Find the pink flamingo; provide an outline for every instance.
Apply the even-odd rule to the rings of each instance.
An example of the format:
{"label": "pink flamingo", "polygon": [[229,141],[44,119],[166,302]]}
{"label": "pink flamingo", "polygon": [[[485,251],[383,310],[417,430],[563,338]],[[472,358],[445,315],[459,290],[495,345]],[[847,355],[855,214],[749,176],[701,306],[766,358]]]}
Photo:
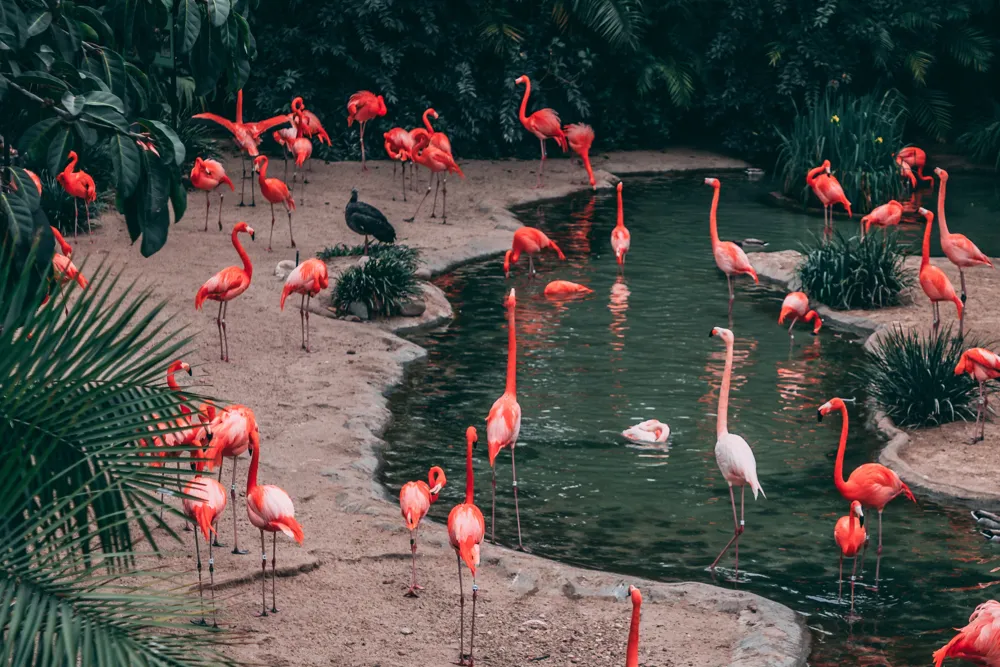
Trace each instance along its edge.
{"label": "pink flamingo", "polygon": [[[485,524],[483,514],[474,502],[474,479],[472,453],[474,444],[478,439],[476,429],[470,425],[466,432],[467,449],[466,464],[466,491],[464,503],[457,505],[450,511],[447,523],[450,543],[456,553],[458,564],[458,573],[460,592],[460,646],[459,661],[455,664],[473,666],[473,654],[475,619],[476,615],[475,610],[478,588],[475,582],[476,572],[480,562],[480,550],[485,534]],[[470,651],[467,656],[464,652],[464,587],[462,583],[462,564],[463,560],[473,576],[472,601],[472,625],[470,635]]]}
{"label": "pink flamingo", "polygon": [[961,325],[964,305],[956,293],[952,283],[941,269],[931,264],[929,255],[931,231],[935,214],[924,208],[920,208],[919,212],[925,219],[925,231],[923,239],[921,263],[919,273],[919,281],[923,290],[932,303],[933,334],[937,335],[940,323],[940,301],[950,301],[956,304],[957,316],[960,322],[960,338],[962,334]]}
{"label": "pink flamingo", "polygon": [[957,635],[944,646],[933,653],[934,667],[941,667],[947,658],[954,658],[982,664],[988,667],[995,667],[1000,664],[1000,635],[997,631],[1000,627],[1000,602],[990,600],[978,605],[972,614],[967,625],[959,630]]}
{"label": "pink flamingo", "polygon": [[[882,551],[882,513],[886,505],[901,494],[916,503],[916,499],[908,487],[895,472],[880,464],[872,463],[864,464],[855,469],[847,480],[843,480],[843,461],[845,453],[848,431],[848,416],[845,402],[839,398],[833,398],[818,409],[818,421],[834,410],[840,410],[842,417],[842,430],[835,464],[834,477],[835,485],[843,498],[849,501],[860,501],[863,506],[873,507],[878,511],[879,521],[879,541],[877,554],[880,558]],[[878,584],[880,561],[879,557],[876,569],[876,589]]]}
{"label": "pink flamingo", "polygon": [[583,123],[565,125],[563,129],[568,142],[569,147],[581,157],[585,169],[588,175],[589,182],[593,189],[596,190],[596,182],[590,161],[589,152],[595,137],[594,132],[591,126]]}
{"label": "pink flamingo", "polygon": [[583,285],[569,281],[563,280],[555,280],[548,283],[543,292],[546,297],[559,297],[573,295],[580,295],[593,293],[593,290]]}
{"label": "pink flamingo", "polygon": [[628,591],[632,604],[632,609],[626,659],[626,667],[639,667],[638,650],[642,596],[640,590],[633,585],[630,585]]}
{"label": "pink flamingo", "polygon": [[559,260],[566,260],[565,256],[557,244],[536,228],[526,226],[517,229],[513,236],[511,249],[505,253],[504,262],[505,276],[509,278],[511,266],[517,263],[521,254],[527,254],[529,258],[529,277],[536,274],[533,259],[535,255],[546,249],[550,249],[556,252]]}
{"label": "pink flamingo", "polygon": [[977,413],[977,423],[980,427],[980,433],[972,439],[974,443],[984,439],[985,422],[987,415],[988,401],[985,388],[985,384],[988,380],[1000,378],[1000,356],[986,348],[971,348],[962,353],[955,370],[956,376],[966,373],[973,377],[979,385],[980,395],[979,407]]}
{"label": "pink flamingo", "polygon": [[823,205],[824,209],[824,230],[828,232],[832,230],[833,224],[833,215],[832,208],[834,204],[841,204],[845,209],[849,218],[852,217],[851,204],[847,199],[842,187],[839,182],[831,173],[831,164],[829,160],[825,160],[823,164],[809,171],[806,177],[806,182]]}
{"label": "pink flamingo", "polygon": [[862,237],[868,233],[872,225],[883,227],[895,226],[899,224],[902,218],[904,212],[904,208],[902,204],[894,199],[873,209],[869,214],[861,218],[862,233]]}
{"label": "pink flamingo", "polygon": [[395,180],[397,162],[401,162],[402,166],[401,170],[402,174],[403,200],[406,201],[406,186],[405,182],[406,162],[411,159],[411,154],[414,150],[415,142],[414,136],[401,127],[395,127],[384,133],[384,147],[389,157],[393,162],[393,180]]}
{"label": "pink flamingo", "polygon": [[561,127],[561,122],[557,113],[552,108],[544,108],[537,111],[528,116],[526,110],[531,88],[531,81],[525,74],[515,80],[516,85],[525,84],[525,89],[519,112],[519,118],[523,126],[532,134],[540,140],[541,152],[541,164],[538,176],[538,181],[535,187],[539,188],[543,186],[544,165],[546,157],[545,143],[548,138],[554,139],[565,153],[568,149],[567,138]]}
{"label": "pink flamingo", "polygon": [[302,346],[307,352],[311,352],[309,340],[309,303],[312,298],[318,295],[320,291],[329,287],[328,267],[321,259],[312,258],[296,266],[288,276],[283,289],[280,301],[280,309],[283,310],[286,299],[292,292],[302,295],[300,306],[300,322],[302,326]]}
{"label": "pink flamingo", "polygon": [[[946,186],[949,176],[944,169],[936,168],[935,172],[938,176],[940,181],[937,210],[941,248],[950,261],[959,268],[961,287],[961,300],[964,305],[967,299],[967,295],[964,270],[970,268],[983,265],[995,268],[991,260],[970,240],[962,234],[953,234],[949,232],[945,216],[945,208]],[[964,318],[965,310],[963,309],[960,328],[964,326]]]}
{"label": "pink flamingo", "polygon": [[[303,137],[298,137],[291,142],[289,149],[295,160],[296,169],[293,175],[293,188],[298,176],[306,162],[310,159],[313,151],[313,145],[310,139]],[[307,181],[303,173],[301,202],[304,204],[305,188]]]}
{"label": "pink flamingo", "polygon": [[303,527],[294,519],[294,507],[291,499],[283,489],[274,485],[258,485],[257,481],[260,450],[259,437],[250,442],[251,460],[246,491],[246,502],[248,517],[252,525],[259,529],[261,538],[262,561],[262,618],[267,616],[265,597],[266,585],[266,550],[264,538],[264,531],[271,532],[273,536],[272,557],[272,613],[277,613],[276,602],[276,534],[281,532],[294,539],[300,546],[304,541]]}
{"label": "pink flamingo", "polygon": [[422,519],[429,510],[431,505],[437,501],[439,493],[446,483],[446,479],[443,469],[435,465],[428,471],[428,482],[414,481],[405,483],[400,491],[399,500],[402,515],[410,534],[411,562],[411,584],[405,596],[417,598],[416,591],[424,589],[416,583],[416,574],[415,555],[417,550],[416,543],[416,532]]}
{"label": "pink flamingo", "polygon": [[[410,156],[416,163],[428,168],[433,175],[438,174],[437,186],[441,186],[441,179],[440,174],[444,173],[443,190],[443,206],[442,225],[447,223],[446,205],[447,189],[447,173],[456,173],[464,180],[464,174],[455,161],[451,153],[431,144],[431,138],[427,133],[418,136],[413,152]],[[419,204],[413,216],[403,220],[409,222],[413,222],[431,190],[430,181],[424,197]],[[434,202],[432,208],[431,218],[435,218],[437,190],[436,186]]]}
{"label": "pink flamingo", "polygon": [[713,187],[714,191],[710,214],[710,231],[713,254],[718,268],[726,275],[729,292],[729,313],[731,317],[734,298],[734,292],[732,280],[733,275],[745,274],[751,276],[756,284],[759,284],[759,279],[746,254],[741,247],[732,242],[726,241],[720,241],[717,228],[717,212],[720,195],[721,183],[717,178],[706,178],[705,183]]}
{"label": "pink flamingo", "polygon": [[670,432],[670,428],[667,424],[655,419],[651,419],[642,422],[622,432],[622,436],[632,442],[638,444],[654,444],[665,443],[669,438]]}
{"label": "pink flamingo", "polygon": [[[223,166],[218,161],[197,157],[190,174],[190,179],[193,187],[206,192],[206,214],[204,231],[208,231],[208,220],[210,208],[210,193],[221,184],[227,184],[234,193],[234,186],[227,175]],[[220,190],[220,203],[218,223],[219,231],[223,230],[222,219],[222,211],[224,196],[224,190]]]}
{"label": "pink flamingo", "polygon": [[201,600],[202,616],[201,620],[192,623],[205,626],[202,575],[202,562],[200,556],[199,538],[197,528],[201,530],[209,549],[209,562],[210,586],[212,591],[213,627],[218,627],[216,616],[214,589],[214,564],[212,535],[217,534],[216,524],[227,504],[226,492],[223,486],[213,478],[202,475],[205,465],[205,460],[199,460],[194,464],[198,474],[185,487],[183,491],[185,496],[182,503],[184,513],[196,526],[194,533],[199,584],[199,595]]}
{"label": "pink flamingo", "polygon": [[[234,547],[232,553],[238,555],[245,555],[247,551],[239,549],[236,525],[235,507],[236,501],[236,480],[238,463],[237,459],[250,448],[258,451],[260,442],[259,431],[254,412],[245,405],[233,404],[218,412],[212,420],[208,430],[213,434],[207,456],[212,460],[211,468],[218,468],[219,481],[221,482],[225,456],[233,459],[233,471],[230,492],[230,496],[233,506]],[[216,540],[215,546],[222,546]]]}
{"label": "pink flamingo", "polygon": [[611,234],[611,245],[613,249],[617,263],[620,267],[624,267],[625,256],[628,252],[630,248],[630,231],[624,226],[622,191],[623,185],[620,181],[617,186],[617,223]]}
{"label": "pink flamingo", "polygon": [[290,105],[294,116],[293,122],[300,137],[311,138],[315,136],[320,143],[325,143],[329,146],[332,146],[330,138],[318,117],[312,112],[307,110],[304,105],[304,101],[302,97],[295,97]]}
{"label": "pink flamingo", "polygon": [[365,160],[364,133],[367,122],[375,118],[386,115],[387,109],[382,95],[377,96],[369,91],[362,90],[352,95],[347,105],[348,114],[347,123],[349,128],[356,119],[360,127],[360,141],[362,164],[362,171],[368,171]]}
{"label": "pink flamingo", "polygon": [[916,169],[918,177],[921,181],[928,182],[933,188],[933,177],[923,175],[923,170],[926,164],[927,155],[925,151],[915,146],[912,146],[901,149],[895,156],[896,162],[900,167],[904,169],[904,174],[909,171],[912,185],[915,187],[916,183],[912,176],[912,169]]}
{"label": "pink flamingo", "polygon": [[284,205],[288,217],[291,247],[295,247],[292,224],[292,212],[296,210],[296,204],[286,183],[276,178],[267,178],[268,160],[267,156],[258,156],[254,161],[254,170],[258,172],[259,183],[262,194],[270,204],[272,213],[271,230],[269,236],[268,252],[272,251],[273,229],[275,222],[274,204],[279,203]]}
{"label": "pink flamingo", "polygon": [[849,515],[839,518],[835,525],[834,532],[834,538],[841,552],[839,566],[839,591],[838,595],[842,595],[843,571],[843,558],[853,558],[851,581],[851,610],[854,606],[857,560],[857,555],[867,540],[867,536],[864,526],[864,517],[861,503],[856,500],[851,502]]}
{"label": "pink flamingo", "polygon": [[291,145],[299,135],[298,131],[295,126],[274,131],[272,134],[273,140],[283,148],[284,172],[283,178],[287,181],[288,161],[288,157]]}
{"label": "pink flamingo", "polygon": [[430,145],[438,148],[450,154],[453,152],[449,139],[446,134],[434,130],[428,117],[432,115],[434,119],[438,119],[440,115],[432,108],[427,108],[422,116],[422,119],[426,130],[430,138]]}
{"label": "pink flamingo", "polygon": [[783,302],[778,321],[779,325],[783,325],[785,320],[789,315],[794,316],[788,330],[790,338],[794,338],[792,331],[795,323],[800,319],[808,323],[809,322],[815,320],[814,328],[812,334],[817,336],[822,326],[822,321],[816,311],[809,308],[809,300],[807,295],[802,292],[792,292],[787,295]]}
{"label": "pink flamingo", "polygon": [[[69,161],[63,170],[57,175],[56,180],[68,194],[76,200],[83,200],[85,204],[86,219],[89,237],[92,233],[89,215],[89,204],[96,201],[96,188],[93,178],[84,171],[74,171],[78,162],[78,154],[74,151],[69,151],[68,156]],[[78,202],[75,200],[74,241],[78,239]]]}
{"label": "pink flamingo", "polygon": [[[735,578],[738,578],[739,537],[744,531],[744,501],[746,485],[750,485],[755,499],[759,493],[766,498],[757,476],[755,457],[748,443],[740,435],[728,433],[728,406],[734,351],[734,334],[728,329],[716,327],[710,331],[710,336],[720,336],[726,345],[726,358],[717,411],[717,440],[715,448],[715,456],[717,464],[729,487],[734,521],[734,535],[710,566],[711,571],[715,569],[718,562],[735,542]],[[740,517],[737,522],[733,485],[741,487]]]}
{"label": "pink flamingo", "polygon": [[238,222],[234,227],[231,235],[232,243],[243,263],[243,267],[231,266],[221,270],[199,288],[195,301],[195,306],[199,311],[206,300],[214,300],[220,303],[217,319],[220,341],[220,356],[223,361],[229,361],[227,336],[225,318],[229,302],[244,292],[249,287],[252,277],[253,268],[249,257],[238,239],[238,233],[248,233],[253,241],[255,237],[254,230],[244,222]]}
{"label": "pink flamingo", "polygon": [[[62,286],[75,281],[81,288],[85,288],[89,285],[87,280],[71,260],[73,249],[56,227],[50,227],[56,242],[60,247],[62,254],[54,253],[52,258],[53,276],[57,283]],[[68,315],[68,305],[66,311]]]}
{"label": "pink flamingo", "polygon": [[508,318],[508,355],[505,392],[493,403],[487,418],[487,435],[489,460],[493,475],[492,487],[493,491],[491,527],[491,542],[495,544],[495,503],[496,485],[495,462],[500,450],[510,447],[512,456],[513,488],[518,531],[518,549],[523,550],[519,517],[518,490],[514,452],[521,425],[521,409],[517,400],[516,385],[516,337],[515,314],[516,304],[515,291],[513,287],[504,302]]}

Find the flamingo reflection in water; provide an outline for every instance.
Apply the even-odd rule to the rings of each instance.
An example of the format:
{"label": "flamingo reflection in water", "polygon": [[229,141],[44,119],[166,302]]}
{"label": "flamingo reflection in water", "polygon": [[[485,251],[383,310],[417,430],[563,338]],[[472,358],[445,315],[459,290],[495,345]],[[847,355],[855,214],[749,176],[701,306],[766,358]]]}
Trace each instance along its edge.
{"label": "flamingo reflection in water", "polygon": [[623,276],[619,275],[610,290],[610,298],[608,306],[612,318],[610,328],[612,338],[611,343],[611,348],[613,352],[612,363],[622,361],[621,354],[624,350],[625,336],[629,328],[627,322],[628,301],[631,293]]}
{"label": "flamingo reflection in water", "polygon": [[821,378],[816,375],[813,368],[815,361],[819,359],[821,352],[821,343],[819,338],[814,338],[812,344],[798,349],[793,352],[790,347],[789,360],[776,362],[777,380],[777,389],[782,406],[782,411],[787,411],[799,415],[801,411],[815,403],[815,396],[811,395],[810,390],[821,384]]}

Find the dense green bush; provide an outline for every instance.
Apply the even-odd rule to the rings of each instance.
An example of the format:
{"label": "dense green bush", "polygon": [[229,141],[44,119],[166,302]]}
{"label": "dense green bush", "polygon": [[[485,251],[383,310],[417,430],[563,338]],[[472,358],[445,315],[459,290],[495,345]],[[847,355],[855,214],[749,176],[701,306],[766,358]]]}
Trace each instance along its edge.
{"label": "dense green bush", "polygon": [[[385,255],[391,255],[415,267],[419,256],[419,250],[405,245],[389,244],[384,244],[380,242],[369,243],[367,254],[371,257],[377,257]],[[361,244],[350,246],[339,244],[335,246],[325,248],[317,253],[317,257],[325,261],[340,257],[360,256],[365,254],[365,246]]]}
{"label": "dense green bush", "polygon": [[846,237],[838,230],[831,239],[819,240],[814,246],[802,248],[805,258],[798,268],[798,276],[803,291],[820,302],[835,309],[876,309],[900,304],[900,294],[914,283],[913,271],[904,268],[905,251],[899,244],[894,230],[883,234],[868,234],[863,240],[856,236]]}
{"label": "dense green bush", "polygon": [[967,338],[953,337],[950,327],[942,329],[939,336],[922,336],[914,330],[905,331],[897,326],[881,336],[873,349],[866,351],[866,362],[863,372],[855,377],[867,387],[869,394],[880,408],[899,426],[919,427],[942,424],[958,420],[975,419],[978,397],[977,385],[967,374],[956,375],[954,370],[962,353],[970,344]]}
{"label": "dense green bush", "polygon": [[785,194],[799,198],[804,204],[812,194],[805,182],[807,172],[829,159],[836,177],[842,185],[855,213],[863,214],[892,199],[900,198],[902,194],[901,178],[893,156],[903,145],[904,110],[897,94],[868,95],[858,98],[828,92],[821,101],[796,116],[789,131],[780,134],[781,146],[776,167],[776,175]]}
{"label": "dense green bush", "polygon": [[414,274],[418,255],[416,251],[404,245],[383,245],[377,255],[369,255],[369,260],[362,265],[352,266],[340,276],[332,293],[332,305],[339,313],[346,313],[351,303],[360,302],[366,306],[371,317],[395,315],[399,313],[401,302],[420,293]]}

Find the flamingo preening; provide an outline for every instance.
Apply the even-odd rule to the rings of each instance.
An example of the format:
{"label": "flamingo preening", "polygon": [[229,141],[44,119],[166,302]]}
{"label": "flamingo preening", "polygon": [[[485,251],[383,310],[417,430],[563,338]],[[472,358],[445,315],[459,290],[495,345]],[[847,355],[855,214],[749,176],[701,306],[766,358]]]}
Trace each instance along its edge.
{"label": "flamingo preening", "polygon": [[291,107],[293,114],[293,123],[297,131],[298,136],[311,139],[315,136],[320,143],[326,143],[328,147],[332,145],[330,138],[319,119],[313,112],[307,110],[304,105],[304,101],[302,97],[297,97],[292,100]]}
{"label": "flamingo preening", "polygon": [[841,204],[845,209],[849,218],[852,217],[851,204],[847,199],[842,187],[838,180],[831,174],[831,164],[829,160],[825,160],[821,165],[810,170],[806,176],[806,182],[823,205],[824,209],[824,229],[826,233],[832,231],[833,221],[833,215],[832,208],[834,204]]}
{"label": "flamingo preening", "polygon": [[894,156],[897,163],[903,171],[904,175],[909,174],[908,178],[911,180],[911,186],[916,187],[916,180],[913,176],[912,169],[916,169],[918,178],[922,181],[929,183],[932,188],[934,182],[932,177],[923,175],[923,170],[926,164],[927,157],[925,151],[915,146],[910,146],[902,149]]}
{"label": "flamingo preening", "polygon": [[365,159],[364,133],[367,122],[375,118],[386,115],[387,109],[382,95],[377,96],[369,91],[363,90],[351,95],[347,105],[348,114],[347,123],[349,128],[355,120],[359,122],[360,132],[360,141],[362,164],[362,171],[368,171]]}
{"label": "flamingo preening", "polygon": [[194,537],[199,583],[199,593],[202,610],[202,618],[192,623],[205,626],[202,575],[202,560],[201,562],[198,530],[200,529],[209,547],[209,571],[212,596],[213,627],[217,627],[214,587],[214,564],[212,535],[216,533],[216,523],[226,507],[227,503],[225,488],[216,480],[209,476],[201,475],[205,465],[205,460],[198,460],[195,464],[198,474],[184,487],[183,512],[195,525]]}
{"label": "flamingo preening", "polygon": [[641,444],[665,443],[669,438],[670,432],[670,427],[666,424],[655,419],[649,419],[621,432],[623,437],[634,443]]}
{"label": "flamingo preening", "polygon": [[[474,444],[478,441],[477,430],[470,425],[466,431],[467,450],[466,455],[466,490],[464,502],[452,508],[448,517],[447,524],[450,544],[456,552],[460,593],[460,651],[458,664],[473,667],[474,632],[476,615],[475,610],[478,588],[475,582],[476,572],[480,562],[480,550],[485,534],[485,523],[481,510],[475,505],[474,492],[474,478],[472,454]],[[472,598],[472,621],[470,635],[470,650],[467,656],[464,652],[464,587],[462,583],[462,565],[463,561],[469,569],[473,577]]]}
{"label": "flamingo preening", "polygon": [[279,203],[284,205],[288,218],[291,248],[295,246],[292,224],[292,212],[296,210],[296,204],[286,183],[276,178],[267,178],[268,160],[267,156],[258,156],[254,161],[254,170],[259,173],[259,183],[262,194],[266,200],[270,203],[272,215],[271,226],[267,250],[272,252],[273,229],[275,222],[274,204]]}
{"label": "flamingo preening", "polygon": [[[425,133],[418,136],[412,153],[410,157],[415,163],[425,167],[431,172],[431,181],[436,173],[438,177],[435,189],[435,197],[430,218],[436,218],[437,189],[442,186],[441,174],[443,174],[443,205],[442,224],[447,224],[446,204],[447,200],[447,173],[457,173],[462,179],[466,178],[450,152],[432,144],[430,135]],[[412,217],[404,219],[404,221],[413,222],[431,190],[429,179],[427,190]]]}
{"label": "flamingo preening", "polygon": [[525,89],[519,111],[519,119],[523,126],[532,134],[540,140],[541,152],[541,161],[536,188],[542,187],[546,154],[545,145],[546,139],[553,138],[565,153],[568,149],[567,138],[561,126],[561,122],[557,112],[550,108],[543,108],[527,116],[526,111],[531,89],[531,81],[525,74],[515,79],[515,85],[525,84]]}
{"label": "flamingo preening", "polygon": [[556,298],[577,295],[583,295],[593,293],[592,289],[583,285],[574,282],[563,280],[553,280],[547,284],[543,292],[546,297]]}
{"label": "flamingo preening", "polygon": [[919,282],[925,294],[931,302],[932,308],[932,325],[933,335],[937,336],[940,323],[940,302],[949,301],[955,303],[960,324],[959,336],[963,336],[962,325],[964,304],[957,294],[951,282],[942,270],[930,263],[930,243],[931,231],[933,226],[934,214],[924,208],[920,208],[918,212],[925,218],[925,230],[923,238],[921,263],[919,273]]}
{"label": "flamingo preening", "polygon": [[521,254],[527,254],[529,258],[529,276],[536,275],[533,259],[535,255],[546,249],[550,249],[556,252],[559,260],[566,260],[565,256],[557,244],[536,228],[526,226],[517,229],[513,236],[511,249],[505,253],[504,262],[505,277],[509,277],[512,265],[516,264]]}
{"label": "flamingo preening", "polygon": [[964,627],[944,646],[933,653],[934,667],[941,667],[947,658],[955,658],[993,667],[1000,664],[1000,602],[995,600],[989,600],[977,606],[969,619],[969,623]]}
{"label": "flamingo preening", "polygon": [[426,130],[430,138],[430,145],[438,148],[450,154],[452,151],[450,140],[447,135],[442,132],[435,131],[431,124],[429,116],[433,116],[434,119],[438,119],[440,115],[432,108],[428,108],[422,115],[422,120]]}
{"label": "flamingo preening", "polygon": [[[234,193],[234,185],[227,175],[224,168],[218,161],[197,157],[190,174],[190,179],[193,187],[206,192],[206,214],[204,231],[208,231],[208,220],[210,208],[210,193],[221,184],[227,184]],[[224,190],[220,190],[220,202],[218,224],[220,232],[223,228],[222,221],[222,211],[224,196]]]}
{"label": "flamingo preening", "polygon": [[93,178],[84,171],[74,171],[78,163],[78,154],[74,151],[68,151],[68,162],[63,170],[56,176],[56,180],[69,195],[74,198],[75,213],[74,224],[74,243],[77,239],[78,233],[78,200],[84,200],[88,235],[89,237],[92,233],[89,214],[89,204],[96,201],[96,188]]}
{"label": "flamingo preening", "polygon": [[290,294],[296,293],[302,296],[300,304],[300,319],[302,331],[302,349],[311,352],[309,337],[309,305],[311,298],[318,295],[320,291],[329,287],[329,277],[327,264],[318,258],[312,258],[296,266],[287,277],[280,300],[280,309],[283,310],[286,299]]}
{"label": "flamingo preening", "polygon": [[808,323],[809,322],[815,320],[814,328],[812,334],[817,336],[822,326],[822,321],[816,311],[809,308],[809,300],[807,295],[802,292],[792,292],[787,295],[783,301],[781,310],[779,315],[778,324],[782,326],[788,316],[793,316],[792,322],[790,323],[788,331],[790,338],[794,338],[792,331],[795,323],[800,319]]}
{"label": "flamingo preening", "polygon": [[735,275],[745,274],[751,276],[756,284],[759,284],[759,279],[746,254],[740,246],[732,242],[720,240],[717,227],[717,212],[720,195],[721,183],[718,178],[706,178],[705,183],[711,186],[714,190],[710,213],[710,235],[714,259],[719,269],[726,275],[729,292],[729,314],[731,318],[734,298],[734,292],[732,278]]}
{"label": "flamingo preening", "polygon": [[228,345],[225,317],[229,302],[244,292],[249,287],[252,277],[253,268],[249,257],[238,238],[239,233],[248,233],[253,241],[255,237],[254,230],[244,222],[238,222],[234,227],[231,235],[232,243],[243,263],[243,267],[231,266],[222,270],[210,279],[198,290],[195,301],[195,308],[200,310],[205,300],[214,300],[220,303],[217,320],[220,342],[220,356],[222,361],[229,362]]}
{"label": "flamingo preening", "polygon": [[890,201],[873,209],[869,214],[861,217],[862,235],[863,238],[869,231],[871,226],[875,226],[886,227],[898,225],[901,221],[904,210],[903,204],[895,200]]}
{"label": "flamingo preening", "polygon": [[[734,334],[728,329],[716,327],[710,331],[710,336],[720,336],[726,345],[726,355],[724,371],[720,389],[717,413],[717,441],[715,447],[715,456],[718,467],[729,487],[734,521],[734,535],[719,554],[710,567],[712,571],[731,545],[735,544],[735,573],[734,577],[738,578],[739,538],[744,531],[744,501],[746,485],[750,485],[755,499],[759,493],[766,498],[757,476],[756,463],[753,452],[746,440],[740,436],[728,432],[728,407],[734,352]],[[734,485],[741,487],[741,500],[739,521],[737,519],[735,501],[733,489]]]}
{"label": "flamingo preening", "polygon": [[1000,378],[1000,356],[990,350],[978,347],[969,349],[963,352],[955,369],[955,374],[960,375],[964,373],[969,374],[979,384],[980,398],[977,414],[977,424],[980,430],[978,435],[974,436],[973,443],[984,439],[985,422],[988,414],[988,401],[985,387],[985,383],[989,380]]}
{"label": "flamingo preening", "polygon": [[[305,137],[298,137],[291,141],[288,148],[291,153],[294,157],[296,169],[293,175],[293,189],[301,170],[302,172],[305,164],[311,157],[313,150],[313,145],[311,140]],[[302,178],[301,203],[305,204],[305,187],[308,181],[303,173]]]}
{"label": "flamingo preening", "polygon": [[403,201],[406,202],[406,185],[405,181],[406,163],[410,159],[415,146],[415,138],[411,133],[400,127],[395,127],[384,133],[384,147],[388,156],[393,162],[393,180],[395,180],[397,162],[402,163],[402,185]]}
{"label": "flamingo preening", "polygon": [[596,190],[596,182],[590,161],[589,152],[595,137],[593,129],[590,125],[579,123],[566,125],[563,129],[570,148],[580,156],[584,167],[588,175],[589,182],[593,189]]}
{"label": "flamingo preening", "polygon": [[[245,405],[233,404],[218,412],[209,424],[209,431],[213,434],[208,453],[213,468],[218,468],[220,483],[225,458],[233,458],[233,470],[230,491],[230,496],[233,506],[234,547],[232,553],[238,555],[246,555],[247,551],[239,549],[236,525],[236,485],[238,458],[250,448],[259,450],[260,442],[259,430],[254,412]],[[215,546],[223,546],[216,542]]]}
{"label": "flamingo preening", "polygon": [[620,267],[624,267],[625,257],[630,248],[630,233],[624,224],[622,191],[624,186],[620,181],[617,186],[617,220],[616,225],[611,234],[611,244],[617,262]]}
{"label": "flamingo preening", "polygon": [[410,535],[411,561],[411,584],[405,596],[412,597],[417,597],[416,591],[424,589],[416,583],[416,532],[422,519],[430,509],[431,504],[437,501],[439,493],[446,483],[446,477],[444,471],[438,465],[429,469],[427,483],[421,480],[408,482],[400,488],[399,501],[402,515]]}
{"label": "flamingo preening", "polygon": [[838,595],[842,595],[843,571],[843,558],[853,558],[851,581],[851,607],[853,611],[856,577],[857,557],[867,539],[867,535],[864,526],[864,516],[861,503],[856,500],[851,502],[849,515],[839,518],[835,525],[834,532],[835,541],[840,549],[839,574],[838,578],[839,590]]}

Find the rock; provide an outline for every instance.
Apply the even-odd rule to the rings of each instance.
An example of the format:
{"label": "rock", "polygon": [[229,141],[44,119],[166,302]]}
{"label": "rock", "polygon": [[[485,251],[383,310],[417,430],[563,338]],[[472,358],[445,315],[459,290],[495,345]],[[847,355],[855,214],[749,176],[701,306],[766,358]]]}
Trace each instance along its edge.
{"label": "rock", "polygon": [[369,320],[369,314],[367,306],[363,303],[359,302],[352,302],[348,308],[348,312],[362,320]]}
{"label": "rock", "polygon": [[[345,321],[352,322],[362,322],[361,318],[355,315],[351,314],[352,315],[348,315],[343,318]],[[353,354],[353,352],[349,352],[349,354]]]}
{"label": "rock", "polygon": [[407,627],[404,627],[400,628],[400,633],[404,635],[410,635],[414,632],[411,628]]}
{"label": "rock", "polygon": [[545,621],[538,619],[531,619],[522,623],[521,626],[522,629],[547,629],[548,625]]}
{"label": "rock", "polygon": [[408,299],[400,302],[400,315],[407,317],[418,317],[424,313],[426,309],[426,303],[421,299]]}
{"label": "rock", "polygon": [[285,280],[291,272],[296,266],[294,260],[281,260],[277,265],[273,274],[280,280]]}

